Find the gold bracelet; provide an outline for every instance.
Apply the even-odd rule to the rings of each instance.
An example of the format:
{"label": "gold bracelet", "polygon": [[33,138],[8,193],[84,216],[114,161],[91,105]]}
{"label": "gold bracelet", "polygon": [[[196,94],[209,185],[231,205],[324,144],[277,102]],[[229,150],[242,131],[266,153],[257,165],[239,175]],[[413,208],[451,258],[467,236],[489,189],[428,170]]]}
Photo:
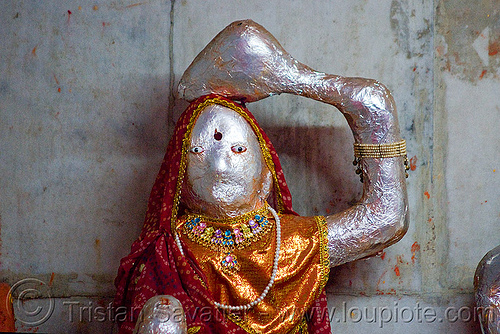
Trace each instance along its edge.
{"label": "gold bracelet", "polygon": [[388,158],[402,156],[406,156],[406,143],[405,139],[395,143],[385,144],[366,144],[354,143],[354,154],[356,158]]}
{"label": "gold bracelet", "polygon": [[352,165],[357,166],[356,172],[360,177],[360,181],[363,182],[363,175],[360,162],[362,158],[389,158],[403,156],[405,157],[404,166],[405,164],[405,175],[408,179],[408,170],[410,169],[408,160],[407,155],[406,147],[406,143],[405,139],[395,143],[385,144],[366,144],[354,143],[354,152],[355,158]]}

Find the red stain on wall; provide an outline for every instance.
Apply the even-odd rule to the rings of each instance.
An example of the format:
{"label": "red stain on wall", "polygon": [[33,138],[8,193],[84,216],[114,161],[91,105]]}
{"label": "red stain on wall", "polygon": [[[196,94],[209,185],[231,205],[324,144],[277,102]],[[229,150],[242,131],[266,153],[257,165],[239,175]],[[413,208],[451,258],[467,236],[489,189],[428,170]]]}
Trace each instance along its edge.
{"label": "red stain on wall", "polygon": [[377,289],[376,292],[377,295],[396,295],[396,293],[397,293],[395,289],[391,288],[390,290],[386,291],[384,291]]}
{"label": "red stain on wall", "polygon": [[14,312],[12,302],[12,296],[10,296],[10,291],[11,287],[6,283],[0,283],[0,331],[5,332],[15,332],[15,323]]}
{"label": "red stain on wall", "polygon": [[479,77],[479,79],[482,79],[487,72],[487,70],[483,70]]}
{"label": "red stain on wall", "polygon": [[101,240],[99,239],[95,239],[94,249],[95,249],[97,257],[96,261],[98,266],[101,266]]}
{"label": "red stain on wall", "polygon": [[429,192],[425,191],[427,192],[424,192],[424,195],[428,198],[426,199],[430,199],[430,195]]}
{"label": "red stain on wall", "polygon": [[55,275],[54,271],[53,273],[52,271],[51,276],[49,282],[49,287],[51,287],[53,283]]}
{"label": "red stain on wall", "polygon": [[383,278],[387,272],[387,270],[385,270],[381,275],[379,278],[378,283],[377,281],[377,286],[379,286],[381,282],[384,283],[386,282],[381,280],[383,279]]}
{"label": "red stain on wall", "polygon": [[135,3],[127,6],[124,8],[128,8],[126,9],[142,5],[145,3],[143,2],[139,2],[141,3]]}
{"label": "red stain on wall", "polygon": [[415,253],[418,251],[420,251],[420,245],[416,241],[412,244],[411,249],[412,255],[411,260],[414,265],[415,259]]}
{"label": "red stain on wall", "polygon": [[2,244],[1,231],[2,227],[1,216],[0,217],[0,269],[4,269],[2,267],[2,260],[1,262],[2,254]]}
{"label": "red stain on wall", "polygon": [[415,252],[420,250],[420,246],[416,240],[412,245],[411,248],[411,252],[414,253],[415,253]]}
{"label": "red stain on wall", "polygon": [[489,56],[494,56],[498,54],[500,50],[500,41],[498,40],[489,44],[488,51]]}
{"label": "red stain on wall", "polygon": [[404,264],[403,257],[403,255],[400,255],[396,256],[396,264],[393,269],[396,275],[396,276],[400,277],[401,275],[399,265]]}
{"label": "red stain on wall", "polygon": [[415,156],[410,159],[410,169],[411,171],[415,171],[416,169],[417,157]]}

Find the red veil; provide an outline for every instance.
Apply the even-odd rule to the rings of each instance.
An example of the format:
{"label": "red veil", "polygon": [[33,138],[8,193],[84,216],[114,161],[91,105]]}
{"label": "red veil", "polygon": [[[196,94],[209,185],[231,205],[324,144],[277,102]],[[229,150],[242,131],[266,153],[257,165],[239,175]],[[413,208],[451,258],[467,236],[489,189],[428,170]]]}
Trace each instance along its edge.
{"label": "red veil", "polygon": [[[120,322],[120,333],[132,333],[138,315],[147,300],[156,295],[172,295],[180,301],[183,307],[190,333],[247,333],[243,329],[223,316],[221,312],[212,305],[212,299],[209,292],[193,274],[204,275],[198,268],[196,260],[184,245],[185,258],[175,243],[175,230],[171,227],[183,209],[180,200],[182,182],[185,175],[186,159],[191,132],[198,116],[205,107],[211,104],[220,104],[237,112],[247,120],[258,138],[266,162],[273,175],[274,186],[270,202],[280,214],[296,214],[292,208],[292,199],[276,152],[272,144],[251,113],[244,107],[228,99],[213,94],[199,98],[190,105],[179,118],[149,199],[146,217],[140,237],[133,243],[130,254],[122,259],[115,283],[117,290],[115,301],[116,320]],[[309,319],[308,328],[309,333],[330,333],[329,318],[324,316]],[[326,297],[323,291],[314,306],[326,310]]]}

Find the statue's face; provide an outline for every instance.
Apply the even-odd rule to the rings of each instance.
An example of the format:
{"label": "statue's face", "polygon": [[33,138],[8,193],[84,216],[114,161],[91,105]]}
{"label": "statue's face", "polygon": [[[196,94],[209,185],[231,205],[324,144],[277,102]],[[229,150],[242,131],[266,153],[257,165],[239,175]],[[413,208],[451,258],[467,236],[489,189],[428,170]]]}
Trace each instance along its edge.
{"label": "statue's face", "polygon": [[270,191],[272,181],[271,174],[265,162],[256,136],[249,125],[242,116],[230,109],[219,105],[211,105],[201,113],[192,131],[191,141],[187,161],[187,175],[183,186],[182,201],[193,211],[218,217],[235,216],[260,207]]}

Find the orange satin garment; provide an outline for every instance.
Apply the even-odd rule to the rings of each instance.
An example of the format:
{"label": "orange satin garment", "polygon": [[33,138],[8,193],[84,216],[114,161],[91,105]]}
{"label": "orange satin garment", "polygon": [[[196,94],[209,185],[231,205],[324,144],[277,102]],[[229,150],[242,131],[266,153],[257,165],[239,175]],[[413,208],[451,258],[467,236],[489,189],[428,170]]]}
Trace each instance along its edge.
{"label": "orange satin garment", "polygon": [[[301,331],[305,325],[304,314],[318,297],[327,281],[329,272],[329,261],[327,249],[326,223],[323,217],[303,217],[288,214],[280,215],[281,225],[281,245],[277,272],[274,284],[263,301],[259,303],[248,311],[233,311],[228,317],[249,333],[295,333]],[[205,276],[204,283],[216,301],[228,305],[244,305],[257,299],[266,287],[271,276],[276,247],[276,228],[274,219],[268,214],[269,221],[273,224],[272,229],[265,233],[260,240],[254,242],[242,249],[235,249],[232,253],[236,256],[241,268],[235,272],[222,272],[220,263],[222,254],[190,239],[182,231],[182,226],[186,220],[183,216],[177,222],[177,230],[185,244],[195,257],[201,270]],[[233,228],[230,223],[218,222],[211,225],[222,230]]]}

